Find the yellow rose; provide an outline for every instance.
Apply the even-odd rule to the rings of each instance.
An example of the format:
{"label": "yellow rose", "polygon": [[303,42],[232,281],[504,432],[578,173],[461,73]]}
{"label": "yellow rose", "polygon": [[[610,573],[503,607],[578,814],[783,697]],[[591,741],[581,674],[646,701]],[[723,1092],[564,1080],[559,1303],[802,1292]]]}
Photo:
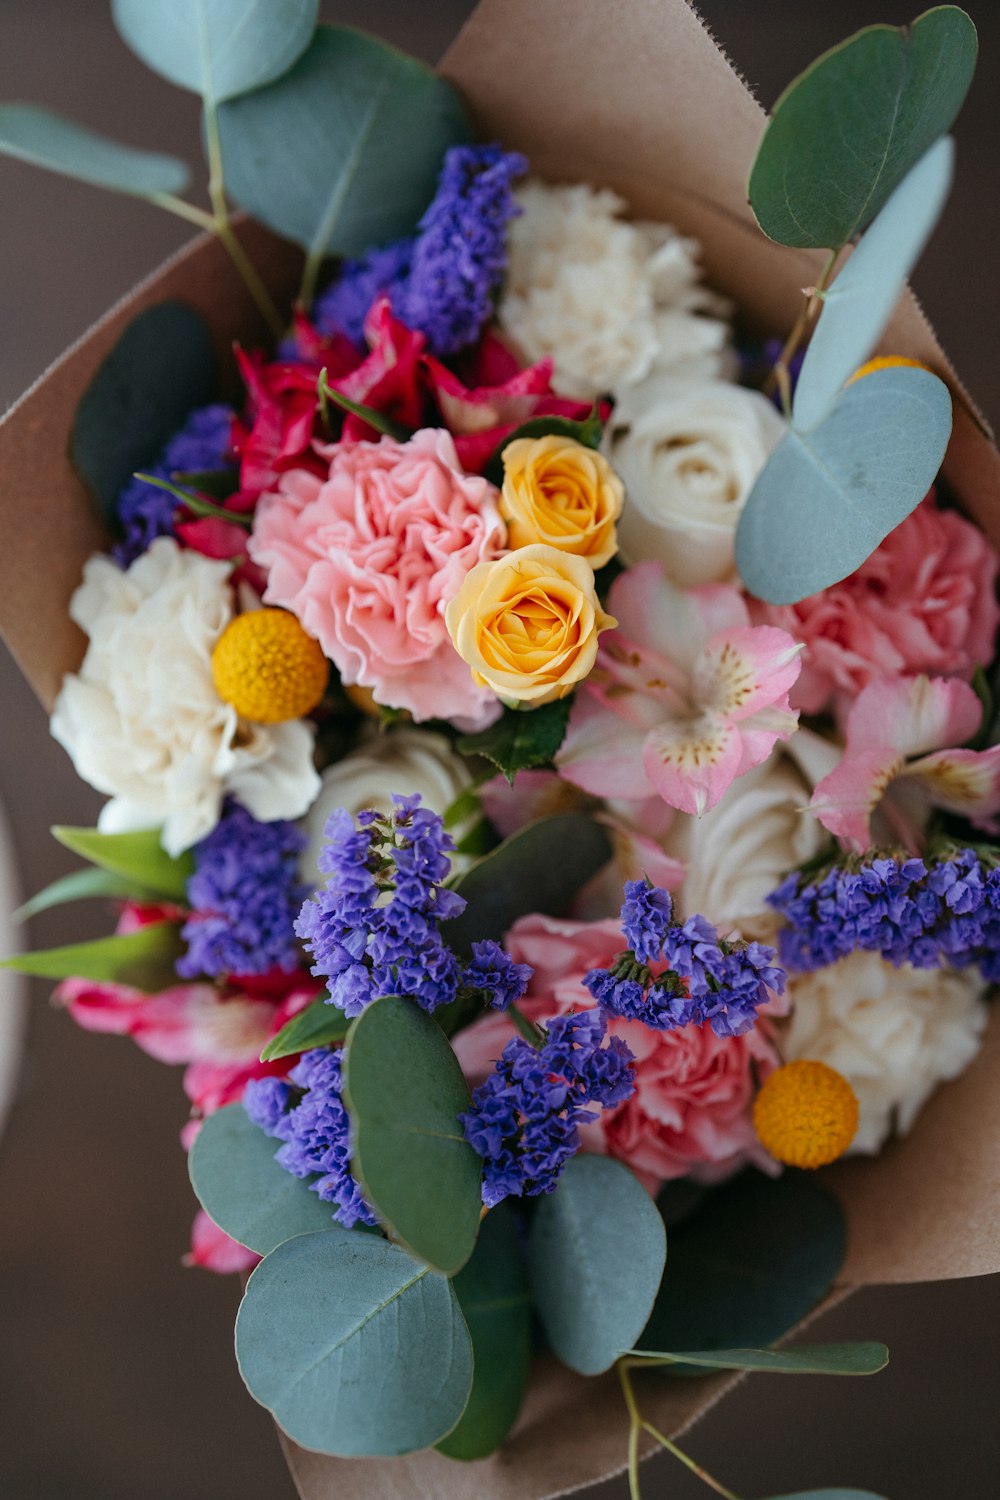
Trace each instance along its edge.
{"label": "yellow rose", "polygon": [[549,545],[537,544],[518,549],[499,559],[478,564],[468,574],[460,590],[446,608],[446,623],[457,652],[471,666],[474,680],[508,702],[523,702],[537,707],[565,696],[593,669],[600,632],[618,623],[603,611],[596,594],[593,571],[588,562]]}
{"label": "yellow rose", "polygon": [[524,437],[510,442],[503,451],[504,478],[499,509],[507,525],[511,548],[520,548],[536,543],[545,543],[562,551],[586,558],[595,570],[611,560],[618,548],[615,524],[624,504],[624,484],[602,455],[571,438],[549,435],[534,439]]}

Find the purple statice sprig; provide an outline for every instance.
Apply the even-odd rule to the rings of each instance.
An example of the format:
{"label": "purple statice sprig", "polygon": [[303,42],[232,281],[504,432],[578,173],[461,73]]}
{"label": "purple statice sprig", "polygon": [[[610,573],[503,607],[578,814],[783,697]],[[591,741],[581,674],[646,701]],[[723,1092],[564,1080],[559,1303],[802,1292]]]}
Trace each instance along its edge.
{"label": "purple statice sprig", "polygon": [[553,1191],[565,1164],[581,1147],[578,1125],[594,1121],[599,1115],[591,1106],[613,1107],[634,1093],[634,1057],[622,1038],[613,1036],[606,1040],[606,1021],[599,1009],[554,1018],[545,1025],[538,1048],[519,1036],[508,1043],[491,1076],[474,1091],[471,1109],[459,1116],[465,1138],[484,1161],[483,1202],[491,1208],[507,1196],[536,1196]]}
{"label": "purple statice sprig", "polygon": [[[146,472],[155,479],[170,481],[178,474],[214,471],[224,466],[232,451],[233,410],[220,403],[194,410]],[[122,489],[117,499],[117,513],[124,534],[111,551],[115,561],[125,569],[144,552],[158,536],[174,536],[178,500],[175,494],[134,476]]]}
{"label": "purple statice sprig", "polygon": [[719,1037],[740,1036],[754,1027],[758,1010],[775,994],[783,993],[787,976],[776,964],[774,950],[760,943],[720,938],[717,928],[703,916],[695,914],[682,922],[675,921],[671,896],[645,879],[626,883],[621,916],[624,937],[629,946],[609,967],[588,971],[582,983],[601,1008],[626,1019],[640,1021],[653,1029],[668,1030],[708,1022]]}

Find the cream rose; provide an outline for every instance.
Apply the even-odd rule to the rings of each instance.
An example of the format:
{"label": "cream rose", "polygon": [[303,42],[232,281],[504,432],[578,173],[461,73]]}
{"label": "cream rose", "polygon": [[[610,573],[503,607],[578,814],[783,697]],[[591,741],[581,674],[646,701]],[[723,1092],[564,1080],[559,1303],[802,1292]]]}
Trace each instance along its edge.
{"label": "cream rose", "polygon": [[540,706],[565,696],[593,669],[600,632],[618,623],[604,612],[596,595],[593,571],[586,560],[541,543],[521,548],[498,560],[476,565],[446,609],[446,623],[457,653],[470,665],[475,683],[492,689],[502,700]]}
{"label": "cream rose", "polygon": [[692,386],[667,376],[652,378],[625,395],[615,411],[609,455],[626,486],[626,504],[619,523],[621,555],[630,562],[650,558],[663,562],[671,579],[687,587],[730,580],[734,571],[734,533],[743,505],[766,460],[786,429],[773,405],[759,393],[715,379]]}
{"label": "cream rose", "polygon": [[549,435],[538,438],[520,438],[508,443],[502,454],[504,473],[499,510],[508,527],[508,539],[512,550],[541,542],[586,559],[595,570],[606,564],[617,551],[616,522],[624,502],[624,486],[604,456],[569,437]]}

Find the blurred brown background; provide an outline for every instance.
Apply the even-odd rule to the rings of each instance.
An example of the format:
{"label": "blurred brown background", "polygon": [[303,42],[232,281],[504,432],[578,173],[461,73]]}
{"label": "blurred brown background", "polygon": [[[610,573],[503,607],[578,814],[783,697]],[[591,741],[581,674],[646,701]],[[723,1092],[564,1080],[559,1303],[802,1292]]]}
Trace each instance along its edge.
{"label": "blurred brown background", "polygon": [[[177,1074],[143,1057],[130,1043],[88,1036],[52,1010],[40,985],[34,999],[19,1097],[0,1149],[0,1491],[1,1500],[291,1500],[292,1490],[267,1417],[244,1393],[231,1355],[236,1283],[181,1267],[193,1205],[177,1136],[187,1113]],[[815,1326],[815,1338],[884,1337],[894,1355],[890,1370],[867,1383],[754,1377],[707,1418],[689,1439],[690,1450],[742,1495],[772,1494],[827,1484],[865,1486],[895,1500],[993,1500],[1000,1489],[1000,1429],[995,1418],[1000,1383],[995,1348],[1000,1315],[1000,1276],[983,1281],[865,1292]],[[156,210],[0,159],[0,410],[115,299],[189,236],[185,225]],[[104,0],[0,0],[0,99],[35,99],[136,144],[186,155],[202,180],[196,102],[148,73],[117,40]],[[1000,422],[1000,370],[994,349],[1000,318],[1000,286],[993,267],[1000,185],[996,104],[1000,67],[1000,9],[993,0],[969,0],[981,36],[980,72],[958,126],[958,176],[950,207],[916,276],[916,287],[962,377],[995,423]],[[49,823],[93,823],[98,804],[47,734],[43,714],[0,647],[0,798],[12,820],[25,891],[34,891],[73,864],[47,837]],[[765,105],[815,55],[865,23],[911,20],[917,0],[841,0],[823,7],[805,0],[704,0],[701,9],[719,40]],[[324,0],[323,19],[352,21],[435,61],[472,7],[470,0]],[[73,908],[38,920],[30,936],[37,947],[95,935],[107,919],[95,910]],[[654,1461],[643,1474],[646,1499],[690,1500],[710,1492],[667,1458]],[[621,1500],[620,1482],[593,1490],[594,1500]]]}

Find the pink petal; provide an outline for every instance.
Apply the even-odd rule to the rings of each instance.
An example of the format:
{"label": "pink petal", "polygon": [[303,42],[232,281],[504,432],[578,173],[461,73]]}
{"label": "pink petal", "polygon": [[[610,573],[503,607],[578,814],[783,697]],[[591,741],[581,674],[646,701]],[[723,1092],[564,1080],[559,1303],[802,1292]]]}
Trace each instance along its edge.
{"label": "pink petal", "polygon": [[225,1234],[209,1217],[203,1210],[198,1210],[192,1226],[191,1252],[183,1259],[186,1265],[197,1266],[220,1273],[239,1273],[251,1269],[258,1264],[260,1257]]}
{"label": "pink petal", "polygon": [[643,750],[643,765],[649,781],[664,801],[683,812],[700,815],[716,804],[739,773],[742,751],[740,735],[731,724],[707,716],[688,723],[665,721],[647,735]]}
{"label": "pink petal", "polygon": [[908,764],[898,773],[921,788],[934,805],[976,819],[990,818],[1000,811],[1000,745],[980,752],[959,749],[939,751]]}
{"label": "pink petal", "polygon": [[592,695],[585,691],[578,694],[571,711],[567,733],[555,760],[561,776],[575,785],[600,797],[612,797],[633,800],[649,797],[651,788],[643,769],[643,750],[646,734],[645,728],[625,723]]}
{"label": "pink petal", "polygon": [[973,689],[960,679],[919,676],[871,683],[863,689],[847,718],[847,743],[851,751],[889,745],[902,756],[909,757],[964,743],[979,731],[983,708]]}
{"label": "pink petal", "polygon": [[870,844],[869,820],[890,782],[904,764],[902,757],[894,750],[884,746],[846,754],[837,767],[817,784],[809,805],[810,810],[829,831],[858,850],[865,850]]}
{"label": "pink petal", "polygon": [[783,630],[768,626],[749,626],[742,629],[722,631],[712,637],[700,654],[693,675],[694,695],[701,706],[711,713],[735,722],[746,719],[784,697],[787,705],[787,694],[800,674],[802,646]]}

